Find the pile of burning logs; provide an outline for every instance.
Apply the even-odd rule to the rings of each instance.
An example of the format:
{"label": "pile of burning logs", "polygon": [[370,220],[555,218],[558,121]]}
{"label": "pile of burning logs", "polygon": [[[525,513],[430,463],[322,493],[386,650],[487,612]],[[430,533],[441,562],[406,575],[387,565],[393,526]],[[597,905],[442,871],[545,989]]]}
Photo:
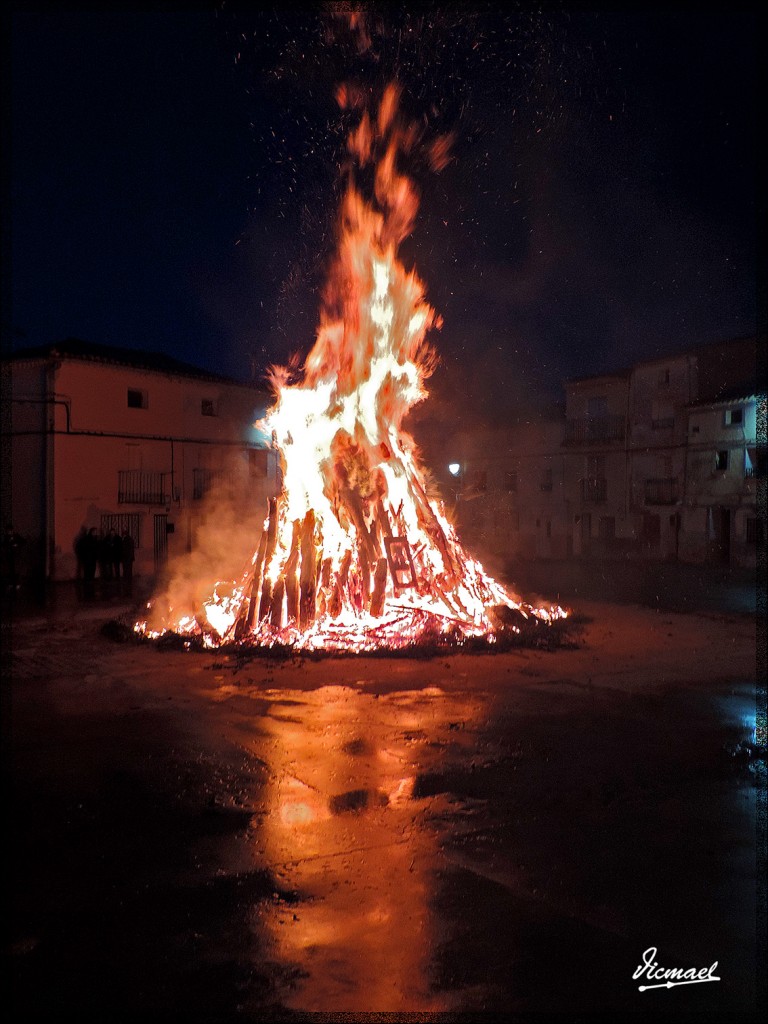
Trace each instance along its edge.
{"label": "pile of burning logs", "polygon": [[[388,579],[391,575],[395,595],[413,587],[420,593],[432,593],[460,616],[469,614],[451,591],[460,576],[456,549],[449,541],[423,490],[415,479],[411,479],[419,520],[426,537],[413,553],[407,539],[402,507],[395,512],[387,511],[380,497],[370,504],[373,512],[367,524],[362,501],[358,493],[348,487],[337,490],[338,518],[353,526],[356,537],[357,560],[353,566],[353,550],[346,550],[335,573],[331,557],[324,557],[322,525],[311,508],[304,517],[293,522],[290,548],[275,580],[270,577],[269,568],[276,550],[279,530],[288,526],[284,518],[281,524],[281,503],[278,497],[269,499],[268,518],[245,587],[245,598],[229,633],[238,641],[260,623],[268,623],[276,630],[286,621],[304,631],[317,619],[326,616],[337,619],[345,602],[350,602],[358,613],[367,612],[376,619],[383,614]],[[445,570],[437,577],[426,558],[418,558],[430,541],[439,549]],[[416,575],[415,560],[419,562],[420,576]]]}

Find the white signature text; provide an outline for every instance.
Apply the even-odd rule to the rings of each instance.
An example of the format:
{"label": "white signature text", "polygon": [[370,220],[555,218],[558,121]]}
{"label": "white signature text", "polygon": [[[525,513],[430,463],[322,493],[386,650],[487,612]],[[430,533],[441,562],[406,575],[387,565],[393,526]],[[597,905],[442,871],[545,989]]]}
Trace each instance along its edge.
{"label": "white signature text", "polygon": [[648,981],[657,982],[653,984],[642,984],[638,986],[639,991],[658,988],[671,988],[678,985],[693,984],[722,980],[714,974],[718,964],[716,960],[710,967],[700,968],[668,968],[660,967],[656,961],[657,947],[649,947],[643,954],[643,962],[634,970],[633,979],[637,980],[644,975]]}

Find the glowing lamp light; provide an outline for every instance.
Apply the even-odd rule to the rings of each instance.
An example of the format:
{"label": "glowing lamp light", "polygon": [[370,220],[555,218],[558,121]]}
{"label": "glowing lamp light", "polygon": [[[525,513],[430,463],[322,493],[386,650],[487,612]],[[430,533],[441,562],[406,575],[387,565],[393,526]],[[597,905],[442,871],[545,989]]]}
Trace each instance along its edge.
{"label": "glowing lamp light", "polygon": [[457,477],[461,470],[461,465],[458,463],[453,462],[453,463],[448,464],[448,470],[452,476]]}

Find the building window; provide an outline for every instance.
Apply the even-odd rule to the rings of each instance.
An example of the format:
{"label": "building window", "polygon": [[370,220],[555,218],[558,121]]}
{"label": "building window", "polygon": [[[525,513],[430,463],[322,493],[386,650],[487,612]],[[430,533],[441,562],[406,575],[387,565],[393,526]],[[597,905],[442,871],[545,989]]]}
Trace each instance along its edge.
{"label": "building window", "polygon": [[505,471],[505,491],[516,493],[518,488],[518,475],[516,470]]}
{"label": "building window", "polygon": [[700,431],[700,426],[697,424],[691,426],[691,433],[694,434],[698,434]]}
{"label": "building window", "polygon": [[763,546],[765,538],[764,521],[756,517],[747,517],[746,522],[746,539],[747,543]]}
{"label": "building window", "polygon": [[767,463],[766,456],[767,450],[763,447],[758,448],[747,448],[745,451],[745,476],[749,478],[766,478]]}
{"label": "building window", "polygon": [[652,429],[668,429],[674,427],[674,408],[672,404],[666,401],[653,401],[651,407],[651,425]]}
{"label": "building window", "polygon": [[546,467],[543,472],[540,485],[541,492],[551,492],[553,485],[552,467]]}
{"label": "building window", "polygon": [[159,471],[125,470],[118,470],[118,504],[149,504],[161,505],[166,504],[172,499],[168,481],[171,479],[171,473]]}
{"label": "building window", "polygon": [[193,500],[200,500],[212,489],[215,484],[222,480],[222,475],[219,471],[206,468],[197,467],[193,469]]}
{"label": "building window", "polygon": [[214,417],[217,415],[215,402],[211,399],[203,398],[201,401],[201,415],[210,417]]}
{"label": "building window", "polygon": [[743,424],[743,408],[739,407],[736,408],[724,410],[724,426],[739,426]]}
{"label": "building window", "polygon": [[599,538],[604,541],[612,541],[615,537],[615,517],[600,517],[598,523],[598,530]]}
{"label": "building window", "polygon": [[148,408],[148,397],[147,392],[142,390],[129,388],[127,391],[127,404],[128,408],[144,409]]}
{"label": "building window", "polygon": [[658,381],[659,385],[668,385],[670,382],[670,372],[668,368],[666,368],[659,371],[658,377]]}
{"label": "building window", "polygon": [[728,450],[721,450],[716,453],[715,460],[715,467],[716,471],[724,471],[728,469],[729,461],[729,454]]}
{"label": "building window", "polygon": [[126,530],[132,538],[136,549],[140,548],[140,533],[141,515],[137,513],[126,513],[124,514],[103,514],[101,517],[101,530],[104,535],[108,534],[110,530],[114,530],[118,536],[122,536]]}

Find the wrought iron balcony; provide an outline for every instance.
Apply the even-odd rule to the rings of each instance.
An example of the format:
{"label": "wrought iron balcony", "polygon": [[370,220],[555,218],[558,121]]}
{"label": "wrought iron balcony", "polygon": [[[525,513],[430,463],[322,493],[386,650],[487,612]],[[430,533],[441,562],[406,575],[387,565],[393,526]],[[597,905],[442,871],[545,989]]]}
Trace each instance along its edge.
{"label": "wrought iron balcony", "polygon": [[581,498],[582,502],[595,503],[603,503],[607,501],[607,480],[604,478],[587,478],[580,480]]}
{"label": "wrought iron balcony", "polygon": [[258,482],[252,479],[245,479],[240,475],[229,470],[213,469],[199,467],[193,469],[193,500],[202,500],[212,489],[226,490],[235,493],[244,492]]}
{"label": "wrought iron balcony", "polygon": [[159,472],[147,472],[140,470],[120,470],[118,474],[118,504],[137,504],[160,505],[168,504],[170,500],[169,473]]}
{"label": "wrought iron balcony", "polygon": [[193,500],[200,500],[215,486],[224,478],[223,472],[219,470],[215,470],[204,468],[193,468]]}
{"label": "wrought iron balcony", "polygon": [[620,415],[608,415],[608,416],[571,419],[566,420],[564,444],[589,444],[619,441],[623,441],[625,436],[625,418]]}
{"label": "wrought iron balcony", "polygon": [[679,500],[678,485],[677,478],[661,478],[659,479],[649,479],[645,481],[644,496],[645,504],[652,505],[660,505],[675,504]]}

